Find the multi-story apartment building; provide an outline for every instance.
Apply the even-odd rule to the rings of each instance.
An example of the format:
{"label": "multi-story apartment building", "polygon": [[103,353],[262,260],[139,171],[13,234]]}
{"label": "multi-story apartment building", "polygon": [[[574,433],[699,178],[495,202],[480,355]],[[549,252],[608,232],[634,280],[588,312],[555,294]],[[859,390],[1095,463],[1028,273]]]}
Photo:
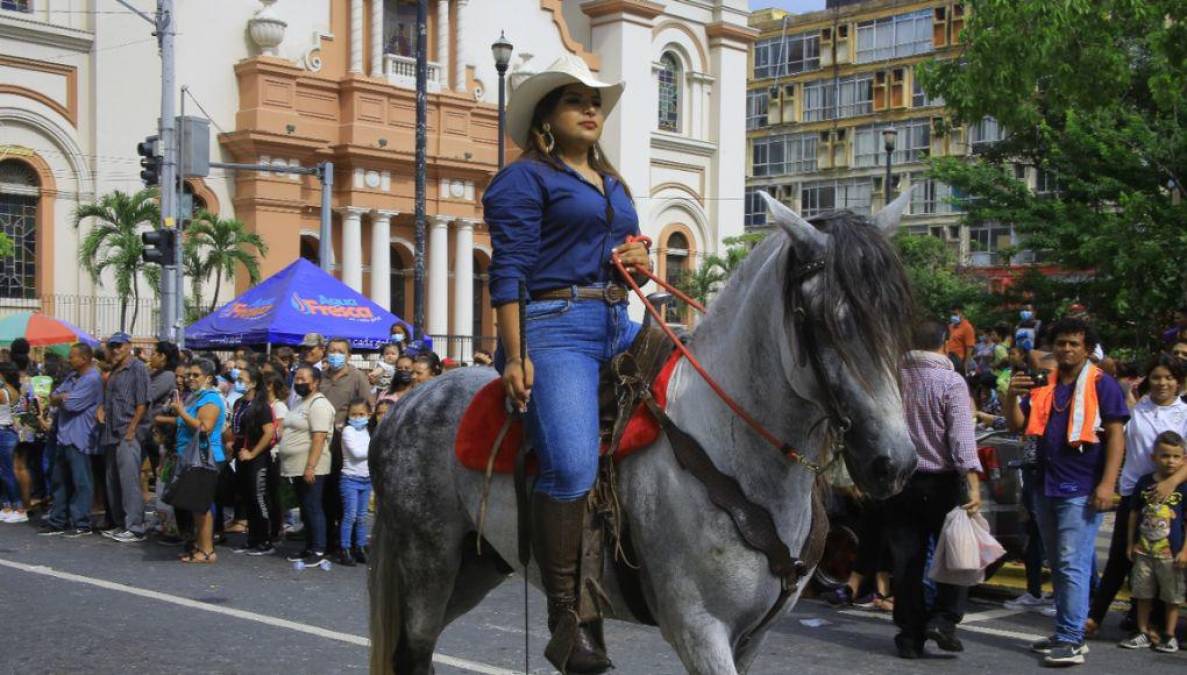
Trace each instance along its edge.
{"label": "multi-story apartment building", "polygon": [[[891,198],[914,186],[914,193],[904,224],[908,231],[942,237],[957,252],[963,265],[986,267],[1003,263],[998,252],[1018,241],[1010,225],[987,224],[969,227],[961,224],[959,198],[949,186],[925,177],[927,159],[942,156],[974,156],[1003,137],[1003,131],[992,117],[967,126],[952,126],[941,101],[928,98],[915,75],[920,62],[952,56],[958,51],[967,8],[955,0],[830,0],[825,10],[794,15],[776,9],[752,13],[750,25],[761,32],[752,52],[747,101],[748,157],[746,223],[748,228],[766,227],[766,215],[756,190],[766,190],[807,216],[843,207],[865,214],[886,204],[886,155],[883,131],[895,128],[895,148],[891,155]],[[1040,191],[1046,178],[1030,167],[1017,167],[1018,175]]]}

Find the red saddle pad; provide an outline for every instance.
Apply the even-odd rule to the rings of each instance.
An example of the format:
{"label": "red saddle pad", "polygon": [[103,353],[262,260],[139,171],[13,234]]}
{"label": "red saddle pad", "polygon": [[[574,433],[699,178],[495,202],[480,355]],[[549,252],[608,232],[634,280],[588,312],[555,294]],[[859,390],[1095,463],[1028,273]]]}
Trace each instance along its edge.
{"label": "red saddle pad", "polygon": [[[455,439],[455,452],[462,465],[472,470],[485,471],[492,445],[508,415],[505,403],[505,391],[499,378],[485,386],[475,395],[465,411]],[[625,429],[618,453],[620,459],[657,441],[660,431],[659,423],[641,403],[634,412]],[[522,420],[515,419],[512,423],[497,453],[494,465],[494,473],[513,473],[515,455],[522,443],[524,431]],[[651,394],[661,408],[666,407],[667,385],[680,357],[679,351],[674,351],[651,386]],[[600,449],[603,454],[608,450],[604,444]],[[534,473],[534,465],[528,468]]]}

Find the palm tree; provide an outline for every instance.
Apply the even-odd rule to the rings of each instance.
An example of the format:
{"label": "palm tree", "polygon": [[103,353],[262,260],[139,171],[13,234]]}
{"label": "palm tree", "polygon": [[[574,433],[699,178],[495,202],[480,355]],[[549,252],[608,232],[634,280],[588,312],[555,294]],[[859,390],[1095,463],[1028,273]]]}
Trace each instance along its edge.
{"label": "palm tree", "polygon": [[[233,279],[237,265],[242,265],[248,273],[252,284],[259,283],[260,271],[257,256],[267,256],[268,247],[259,235],[249,231],[242,221],[232,218],[223,219],[203,209],[197,213],[187,230],[187,249],[192,239],[198,267],[199,265],[203,280],[213,273],[217,280],[209,311],[213,311],[217,306],[223,278]],[[248,249],[256,249],[254,253]]]}
{"label": "palm tree", "polygon": [[[79,229],[85,219],[93,218],[97,224],[83,237],[80,247],[80,262],[96,284],[104,271],[110,269],[115,277],[116,290],[120,297],[120,330],[125,331],[135,326],[139,309],[139,293],[138,272],[142,267],[141,258],[143,247],[140,235],[143,230],[153,226],[159,221],[158,192],[152,189],[144,189],[132,195],[117,190],[103,196],[98,203],[81,205],[74,212],[74,226]],[[133,299],[134,307],[130,326],[126,319],[129,297]]]}

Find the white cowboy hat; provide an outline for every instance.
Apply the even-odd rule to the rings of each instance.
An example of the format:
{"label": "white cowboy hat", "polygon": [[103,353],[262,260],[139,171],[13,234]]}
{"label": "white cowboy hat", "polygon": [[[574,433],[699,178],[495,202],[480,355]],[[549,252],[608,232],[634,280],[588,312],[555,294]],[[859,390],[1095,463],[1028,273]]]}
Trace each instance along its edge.
{"label": "white cowboy hat", "polygon": [[557,88],[577,83],[602,91],[602,112],[608,116],[618,101],[625,87],[625,82],[607,83],[595,78],[584,61],[574,55],[564,55],[552,63],[548,68],[533,75],[518,85],[512,93],[507,111],[507,130],[510,137],[523,150],[530,148],[530,134],[532,118],[539,101]]}

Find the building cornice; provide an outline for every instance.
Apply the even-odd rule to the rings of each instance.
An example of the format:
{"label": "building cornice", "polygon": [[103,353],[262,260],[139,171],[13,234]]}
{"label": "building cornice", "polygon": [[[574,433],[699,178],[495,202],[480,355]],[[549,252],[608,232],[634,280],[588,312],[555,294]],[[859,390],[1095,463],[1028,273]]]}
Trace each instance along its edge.
{"label": "building cornice", "polygon": [[563,46],[571,53],[582,58],[593,72],[600,71],[601,60],[599,55],[587,51],[584,46],[574,39],[564,18],[562,8],[562,0],[540,0],[540,8],[552,14],[552,19],[557,28]]}
{"label": "building cornice", "polygon": [[651,134],[650,146],[654,149],[667,150],[696,156],[711,157],[717,152],[718,147],[716,143],[709,142],[693,139],[679,135],[654,130]]}
{"label": "building cornice", "polygon": [[721,22],[706,25],[706,33],[710,40],[719,39],[731,40],[745,44],[750,44],[756,41],[761,32],[756,29],[731,23]]}
{"label": "building cornice", "polygon": [[649,21],[664,13],[664,4],[647,0],[592,0],[581,5],[581,11],[591,18],[597,18],[609,15],[618,15],[636,17]]}
{"label": "building cornice", "polygon": [[18,41],[77,51],[81,53],[89,53],[94,43],[94,33],[47,23],[24,17],[12,12],[2,12],[0,16],[0,38],[8,38]]}

